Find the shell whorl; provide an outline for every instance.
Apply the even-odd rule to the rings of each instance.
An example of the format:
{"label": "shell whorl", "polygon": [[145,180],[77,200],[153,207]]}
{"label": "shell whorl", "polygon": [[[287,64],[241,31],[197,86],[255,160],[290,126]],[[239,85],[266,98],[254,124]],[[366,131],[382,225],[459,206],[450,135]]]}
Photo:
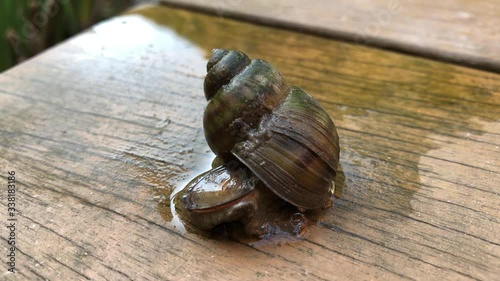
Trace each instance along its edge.
{"label": "shell whorl", "polygon": [[231,79],[243,70],[247,66],[250,64],[250,60],[246,54],[238,51],[231,51],[220,49],[213,49],[211,57],[207,64],[207,74],[204,83],[205,96],[208,101],[217,94],[221,87],[229,83]]}
{"label": "shell whorl", "polygon": [[283,99],[287,95],[288,87],[283,77],[271,64],[259,59],[250,59],[242,52],[232,50],[230,51],[217,49],[212,52],[212,56],[207,65],[208,72],[204,84],[205,96],[209,102],[205,110],[204,119],[205,136],[210,147],[215,154],[223,158],[231,158],[230,151],[236,143],[247,139],[252,130],[256,130],[261,118],[272,111]]}

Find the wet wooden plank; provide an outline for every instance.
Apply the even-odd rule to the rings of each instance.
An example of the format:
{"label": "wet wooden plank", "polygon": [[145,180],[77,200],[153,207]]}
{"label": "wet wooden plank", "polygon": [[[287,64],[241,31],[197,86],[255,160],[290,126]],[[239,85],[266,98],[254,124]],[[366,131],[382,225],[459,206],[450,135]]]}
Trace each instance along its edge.
{"label": "wet wooden plank", "polygon": [[257,1],[225,0],[215,1],[197,0],[161,0],[165,4],[199,10],[222,16],[248,20],[269,25],[304,31],[337,39],[390,49],[493,71],[500,72],[500,32],[500,2],[488,0],[473,1],[453,0],[438,1],[426,0],[415,1],[395,0],[378,0],[374,1],[358,0],[311,1],[291,0]]}
{"label": "wet wooden plank", "polygon": [[[4,274],[7,280],[194,280],[362,280],[373,279],[396,280],[491,280],[500,275],[499,198],[500,75],[339,42],[323,38],[162,7],[140,9],[100,25],[0,75],[0,165],[2,186],[6,186],[8,170],[16,173],[17,231],[16,274]],[[293,240],[268,239],[259,242],[237,239],[210,239],[182,231],[169,215],[168,200],[162,196],[202,169],[212,157],[204,140],[202,125],[202,112],[205,105],[202,87],[207,56],[213,47],[237,49],[272,62],[280,69],[291,84],[299,85],[319,100],[336,122],[340,134],[343,194],[303,239]],[[7,223],[7,196],[4,188],[0,202],[2,217]],[[2,262],[5,266],[8,234],[2,230]]]}

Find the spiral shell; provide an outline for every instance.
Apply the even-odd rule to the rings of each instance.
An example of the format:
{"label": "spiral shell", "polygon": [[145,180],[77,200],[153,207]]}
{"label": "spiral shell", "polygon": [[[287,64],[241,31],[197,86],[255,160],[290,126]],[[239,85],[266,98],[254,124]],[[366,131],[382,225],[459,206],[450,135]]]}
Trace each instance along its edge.
{"label": "spiral shell", "polygon": [[277,195],[286,201],[300,208],[313,209],[325,206],[329,202],[332,184],[336,174],[339,157],[339,143],[335,125],[329,116],[317,102],[300,88],[288,85],[280,72],[270,64],[260,59],[249,59],[243,52],[214,49],[207,65],[207,74],[204,85],[206,98],[208,102],[204,114],[204,128],[207,142],[214,153],[227,161],[236,158]]}

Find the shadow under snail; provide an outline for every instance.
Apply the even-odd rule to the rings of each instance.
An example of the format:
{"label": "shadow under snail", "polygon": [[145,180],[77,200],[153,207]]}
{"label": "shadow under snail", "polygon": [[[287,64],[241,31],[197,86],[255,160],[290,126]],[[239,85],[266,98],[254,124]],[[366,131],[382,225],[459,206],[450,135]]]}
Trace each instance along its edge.
{"label": "shadow under snail", "polygon": [[207,73],[204,83],[205,96],[208,102],[204,112],[203,125],[207,142],[212,151],[216,154],[219,165],[193,179],[176,197],[180,210],[179,214],[200,229],[209,230],[220,224],[237,221],[242,223],[247,233],[260,235],[265,233],[265,214],[261,211],[280,201],[287,202],[302,211],[327,207],[330,203],[333,190],[332,184],[336,176],[339,157],[339,141],[334,123],[324,109],[310,96],[300,88],[288,85],[279,71],[268,62],[258,59],[251,59],[243,52],[232,50],[214,49],[207,65]]}

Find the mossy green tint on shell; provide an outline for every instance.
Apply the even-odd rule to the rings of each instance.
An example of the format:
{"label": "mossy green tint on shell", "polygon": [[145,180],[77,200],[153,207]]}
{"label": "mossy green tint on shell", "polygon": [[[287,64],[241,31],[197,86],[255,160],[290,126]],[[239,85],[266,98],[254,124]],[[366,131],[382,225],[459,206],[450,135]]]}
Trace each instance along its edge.
{"label": "mossy green tint on shell", "polygon": [[[208,144],[214,153],[224,159],[232,159],[231,150],[235,144],[250,138],[249,134],[257,129],[261,118],[271,113],[274,108],[282,101],[288,91],[288,87],[282,75],[270,64],[262,60],[254,59],[250,61],[246,55],[237,51],[222,52],[214,49],[213,58],[209,60],[207,76],[205,80],[205,95],[209,101],[204,114],[204,124],[205,136]],[[221,52],[224,56],[220,57]]]}
{"label": "mossy green tint on shell", "polygon": [[210,147],[216,155],[227,161],[235,158],[242,163],[270,189],[277,195],[286,201],[300,208],[313,209],[326,206],[330,199],[332,182],[335,178],[339,157],[339,140],[333,121],[318,103],[300,88],[288,86],[280,72],[267,62],[257,59],[250,60],[243,52],[215,49],[207,65],[208,73],[205,82],[205,96],[209,101],[204,114],[204,126],[206,139]]}

